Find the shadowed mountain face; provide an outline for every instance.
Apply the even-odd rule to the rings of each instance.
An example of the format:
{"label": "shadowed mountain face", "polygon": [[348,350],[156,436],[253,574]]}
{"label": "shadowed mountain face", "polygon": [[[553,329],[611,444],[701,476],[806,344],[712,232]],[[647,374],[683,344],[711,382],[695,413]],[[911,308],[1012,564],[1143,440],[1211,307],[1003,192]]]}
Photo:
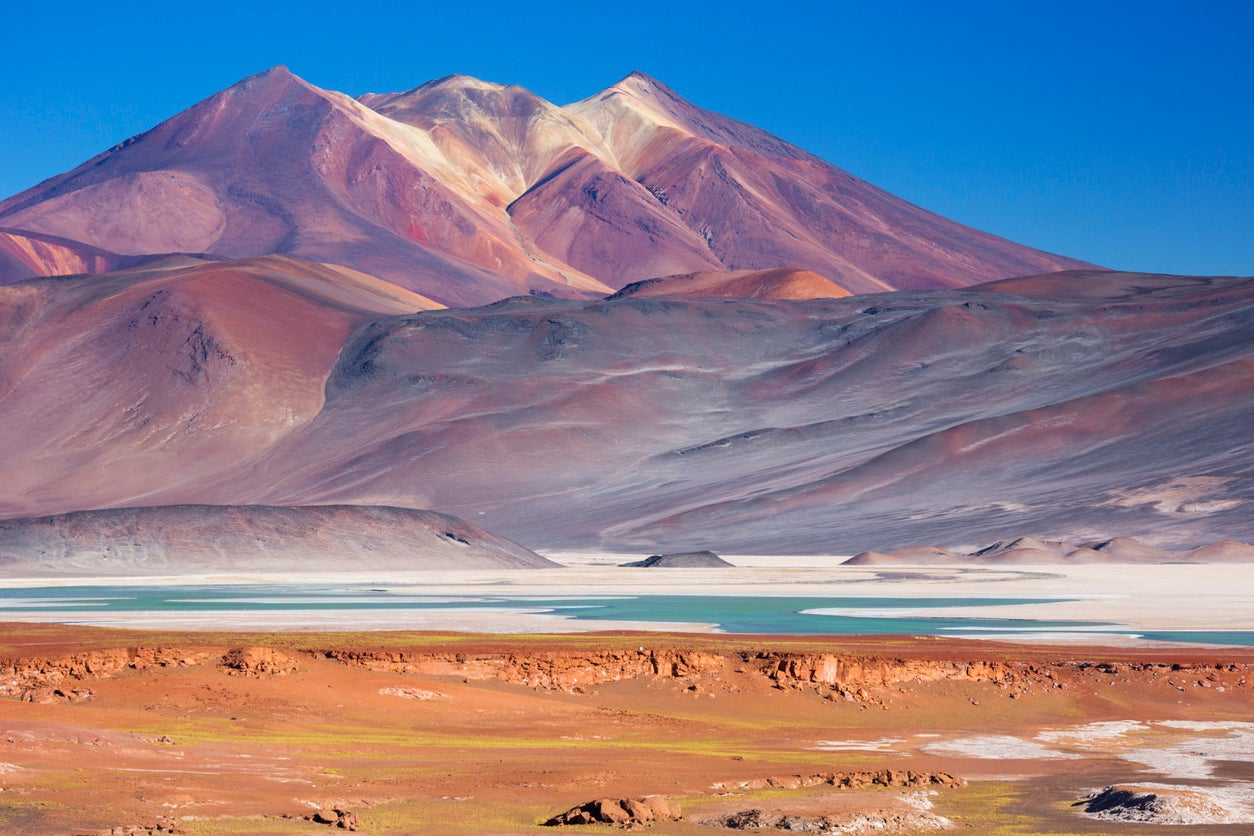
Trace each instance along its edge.
{"label": "shadowed mountain face", "polygon": [[142,281],[130,274],[17,284],[0,294],[0,317],[9,349],[0,360],[0,416],[6,428],[0,507],[5,515],[43,515],[91,507],[200,503],[288,505],[346,503],[440,509],[537,548],[602,546],[649,551],[715,550],[730,553],[851,553],[927,543],[980,544],[1022,534],[1079,541],[1132,533],[1173,551],[1246,536],[1254,514],[1250,427],[1254,425],[1254,280],[1088,272],[1028,278],[959,291],[917,291],[813,301],[684,297],[626,297],[594,301],[518,298],[475,309],[401,313],[421,306],[415,297],[379,298],[380,283],[331,296],[291,259],[280,277],[250,262],[190,267]]}
{"label": "shadowed mountain face", "polygon": [[853,293],[901,288],[949,287],[1085,265],[1021,246],[946,220],[893,197],[762,131],[694,106],[647,76],[635,74],[583,102],[560,108],[526,91],[455,75],[400,94],[366,95],[359,100],[316,88],[279,67],[241,82],[75,169],[0,203],[0,283],[34,276],[119,269],[154,256],[179,253],[241,258],[280,253],[363,271],[448,305],[474,305],[532,291],[583,299],[656,276],[793,267],[809,270]]}

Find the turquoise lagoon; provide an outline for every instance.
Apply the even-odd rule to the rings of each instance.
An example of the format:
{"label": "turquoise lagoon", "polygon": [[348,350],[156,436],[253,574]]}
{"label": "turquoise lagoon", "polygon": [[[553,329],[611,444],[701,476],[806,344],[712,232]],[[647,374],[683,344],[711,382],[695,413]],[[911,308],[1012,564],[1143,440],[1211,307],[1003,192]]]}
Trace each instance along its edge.
{"label": "turquoise lagoon", "polygon": [[609,597],[544,597],[501,595],[463,596],[422,596],[373,586],[281,585],[95,586],[0,589],[0,622],[7,613],[41,614],[45,621],[90,622],[95,613],[223,613],[223,628],[230,628],[230,612],[302,612],[362,610],[462,611],[466,610],[528,612],[585,622],[608,621],[666,622],[712,625],[724,633],[798,635],[903,635],[974,636],[984,633],[1100,633],[1136,636],[1155,641],[1254,646],[1254,631],[1212,631],[1139,632],[1100,622],[1059,621],[946,616],[945,609],[1044,603],[1054,599],[1023,598],[759,597],[692,595],[629,595]]}

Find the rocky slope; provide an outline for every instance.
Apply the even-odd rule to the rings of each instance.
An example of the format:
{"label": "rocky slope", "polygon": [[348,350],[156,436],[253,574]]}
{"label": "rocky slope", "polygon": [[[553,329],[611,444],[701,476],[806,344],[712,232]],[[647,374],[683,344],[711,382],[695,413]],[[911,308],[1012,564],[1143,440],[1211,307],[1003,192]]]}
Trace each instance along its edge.
{"label": "rocky slope", "polygon": [[83,576],[118,576],[237,572],[396,571],[439,569],[519,569],[557,566],[545,558],[456,518],[432,512],[396,508],[351,506],[290,507],[238,506],[173,506],[77,512],[58,516],[0,522],[0,574],[12,577]]}
{"label": "rocky slope", "polygon": [[530,291],[582,298],[656,276],[702,271],[804,268],[855,292],[905,288],[966,286],[981,281],[1084,266],[973,230],[910,205],[754,127],[699,109],[649,77],[636,73],[583,102],[560,108],[525,90],[453,75],[401,94],[365,95],[359,100],[317,88],[278,66],[241,82],[65,173],[0,203],[0,283],[35,276],[116,269],[136,258],[183,252],[235,259],[280,253],[361,270],[449,305],[479,304]]}

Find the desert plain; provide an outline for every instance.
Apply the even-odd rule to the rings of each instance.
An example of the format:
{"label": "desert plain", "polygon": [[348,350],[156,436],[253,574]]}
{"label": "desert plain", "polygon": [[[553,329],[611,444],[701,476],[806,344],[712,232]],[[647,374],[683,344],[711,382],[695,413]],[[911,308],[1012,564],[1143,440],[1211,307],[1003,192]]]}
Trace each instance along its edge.
{"label": "desert plain", "polygon": [[[0,829],[7,833],[314,833],[352,829],[370,833],[608,833],[635,826],[678,835],[736,830],[841,833],[1248,833],[1254,824],[1254,647],[1146,641],[1138,630],[1249,631],[1254,619],[1244,604],[1252,570],[1246,565],[938,567],[840,567],[832,557],[730,557],[733,567],[714,569],[627,569],[620,554],[549,554],[563,568],[414,573],[386,580],[389,592],[444,597],[748,596],[916,599],[923,611],[930,599],[1042,599],[1041,603],[945,610],[948,615],[1023,619],[1025,630],[950,635],[798,636],[725,633],[716,624],[583,621],[525,606],[505,610],[265,611],[218,613],[48,613],[12,607],[0,634]],[[662,796],[670,820],[633,821],[622,803],[595,808],[626,820],[551,828],[545,822],[581,804]],[[181,580],[247,587],[278,579],[235,574]],[[381,583],[378,577],[325,574],[302,582],[336,585]],[[1105,624],[1060,632],[1031,629],[1033,619]],[[29,579],[10,586],[91,585],[91,579]],[[170,578],[128,578],[128,584],[170,585]]]}

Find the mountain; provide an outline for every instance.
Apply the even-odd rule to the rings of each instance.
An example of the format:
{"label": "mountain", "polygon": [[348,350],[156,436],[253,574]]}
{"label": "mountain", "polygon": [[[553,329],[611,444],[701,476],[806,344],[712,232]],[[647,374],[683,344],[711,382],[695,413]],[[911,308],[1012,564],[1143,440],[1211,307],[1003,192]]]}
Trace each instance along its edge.
{"label": "mountain", "polygon": [[275,256],[212,265],[185,259],[108,275],[26,282],[0,290],[0,419],[5,423],[0,515],[41,516],[89,508],[196,504],[294,506],[345,504],[438,509],[534,548],[601,547],[655,553],[711,549],[724,553],[852,553],[917,545],[986,543],[1017,534],[1082,543],[1133,534],[1172,552],[1245,536],[1254,515],[1250,428],[1254,423],[1254,280],[1085,272],[1024,278],[961,290],[923,290],[815,300],[626,296],[595,300],[519,297],[472,309],[416,311],[428,302],[393,286],[334,268]]}
{"label": "mountain", "polygon": [[308,572],[320,565],[343,571],[403,572],[416,570],[553,568],[558,565],[524,548],[448,515],[408,509],[352,506],[288,507],[175,506],[78,512],[59,516],[0,522],[0,572],[11,577],[74,576],[125,576],[194,573],[258,572]]}
{"label": "mountain", "polygon": [[[453,75],[406,92],[350,98],[275,69],[247,79],[77,168],[0,203],[0,518],[24,518],[13,536],[32,548],[70,540],[90,549],[90,527],[133,518],[139,561],[179,540],[201,514],[212,538],[300,528],[318,506],[438,510],[537,548],[608,548],[647,552],[834,553],[996,542],[1017,560],[1048,553],[1052,540],[1089,544],[1082,558],[1143,560],[1249,536],[1254,486],[1254,279],[1114,273],[1029,249],[953,223],[895,198],[758,129],[691,105],[659,82],[636,73],[591,98],[560,108],[525,90]],[[378,525],[348,511],[339,537],[367,544]],[[23,539],[53,516],[53,540]],[[62,516],[136,508],[132,516]],[[1242,547],[1221,544],[1210,551],[1241,558]]]}
{"label": "mountain", "polygon": [[59,512],[121,504],[139,504],[154,488],[185,493],[191,503],[206,482],[222,474],[235,474],[255,456],[263,456],[287,433],[311,420],[325,405],[323,385],[352,329],[380,317],[439,307],[426,298],[346,268],[310,263],[282,255],[223,263],[178,256],[121,272],[77,278],[34,280],[0,289],[0,418],[6,427],[0,446],[7,490],[0,502],[0,515],[11,516],[46,508]]}
{"label": "mountain", "polygon": [[695,107],[659,82],[637,73],[582,102],[560,108],[525,90],[454,75],[403,93],[351,97],[317,88],[280,66],[239,83],[67,172],[0,203],[0,283],[44,275],[114,270],[173,253],[235,259],[281,254],[362,271],[450,306],[469,306],[529,292],[587,299],[644,279],[687,273],[795,268],[811,271],[852,292],[968,286],[982,281],[1088,266],[1002,240],[914,207],[756,128]]}
{"label": "mountain", "polygon": [[962,287],[999,278],[1089,266],[1022,247],[946,219],[909,204],[757,128],[694,106],[663,84],[643,74],[634,73],[606,90],[568,109],[588,119],[606,139],[625,178],[639,184],[706,241],[710,252],[728,269],[766,269],[791,265],[812,270],[857,294],[894,289]]}
{"label": "mountain", "polygon": [[1031,537],[1023,537],[1010,541],[1001,541],[969,554],[958,554],[945,549],[927,546],[901,548],[888,553],[864,552],[846,561],[843,565],[855,566],[928,565],[945,566],[983,566],[1109,564],[1213,563],[1254,563],[1254,547],[1233,541],[1224,541],[1181,552],[1170,553],[1128,537],[1119,537],[1096,544],[1078,545],[1056,541],[1044,542]]}

